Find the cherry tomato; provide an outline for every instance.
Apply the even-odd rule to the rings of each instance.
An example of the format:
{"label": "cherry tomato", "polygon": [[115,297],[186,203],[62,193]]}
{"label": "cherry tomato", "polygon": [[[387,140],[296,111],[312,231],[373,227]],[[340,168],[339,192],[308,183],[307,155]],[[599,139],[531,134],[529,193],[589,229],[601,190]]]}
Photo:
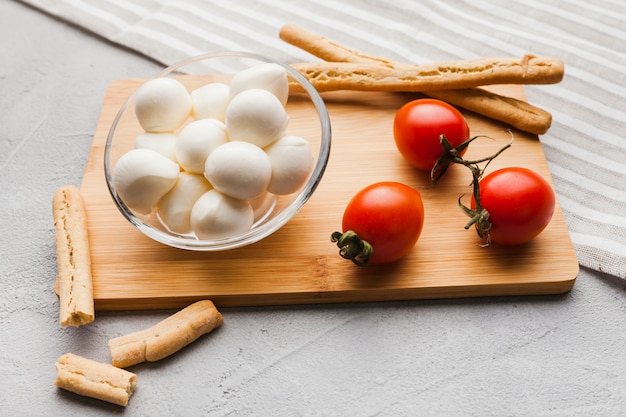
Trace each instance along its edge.
{"label": "cherry tomato", "polygon": [[[554,212],[556,199],[554,191],[548,182],[537,172],[525,168],[515,167],[508,167],[493,172],[484,177],[479,183],[480,206],[489,213],[488,220],[490,224],[489,236],[491,241],[503,245],[518,245],[529,241],[541,233],[550,222]],[[472,197],[471,206],[475,211],[477,205],[474,197]]]}
{"label": "cherry tomato", "polygon": [[[421,233],[424,220],[424,208],[420,193],[407,185],[396,182],[379,182],[368,186],[357,193],[350,201],[345,209],[342,221],[342,228],[344,233],[337,232],[333,233],[332,240],[336,242],[340,248],[340,255],[360,265],[389,263],[397,260],[408,254],[415,245]],[[366,248],[371,248],[371,254]]]}
{"label": "cherry tomato", "polygon": [[[431,171],[444,152],[440,142],[440,136],[444,135],[453,148],[469,139],[469,127],[464,117],[456,108],[445,102],[435,99],[425,98],[411,101],[400,108],[395,117],[393,126],[395,143],[402,156],[413,166],[424,171]],[[466,152],[465,148],[459,156]]]}

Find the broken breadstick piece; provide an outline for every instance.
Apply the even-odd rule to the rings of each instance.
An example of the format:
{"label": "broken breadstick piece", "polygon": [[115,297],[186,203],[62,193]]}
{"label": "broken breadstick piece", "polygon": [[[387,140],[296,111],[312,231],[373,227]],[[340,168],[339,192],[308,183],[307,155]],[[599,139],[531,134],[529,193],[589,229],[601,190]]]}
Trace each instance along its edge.
{"label": "broken breadstick piece", "polygon": [[135,374],[123,369],[118,368],[112,365],[98,362],[70,353],[60,356],[56,364],[57,376],[54,385],[80,395],[98,399],[122,406],[126,406],[136,387],[137,379]]}
{"label": "broken breadstick piece", "polygon": [[158,361],[176,352],[205,334],[220,326],[223,322],[223,317],[210,300],[203,300],[192,304],[153,326],[144,330],[115,338],[109,341],[109,347],[113,365],[121,368],[131,366],[146,361]]}
{"label": "broken breadstick piece", "polygon": [[[522,100],[504,96],[479,88],[465,88],[465,89],[431,90],[421,93],[445,101],[451,104],[508,124],[518,129],[535,134],[542,134],[548,131],[551,125],[552,117],[550,113]],[[369,64],[377,64],[385,67],[400,69],[411,64],[391,61],[350,49],[321,36],[311,33],[298,26],[291,24],[287,24],[280,29],[280,38],[285,41],[304,50],[321,59],[332,62],[347,62]],[[532,55],[526,55],[521,62],[525,66]]]}
{"label": "broken breadstick piece", "polygon": [[93,322],[95,316],[90,254],[85,206],[80,190],[71,184],[58,189],[54,195],[52,204],[56,241],[57,265],[58,265],[57,284],[60,306],[59,317],[61,326],[79,326]]}

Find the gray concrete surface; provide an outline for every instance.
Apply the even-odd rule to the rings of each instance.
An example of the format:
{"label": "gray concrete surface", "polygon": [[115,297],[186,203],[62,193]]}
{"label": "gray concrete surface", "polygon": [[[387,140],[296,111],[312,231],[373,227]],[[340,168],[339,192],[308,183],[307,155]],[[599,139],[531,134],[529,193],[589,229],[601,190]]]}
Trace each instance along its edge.
{"label": "gray concrete surface", "polygon": [[0,214],[1,243],[0,322],[0,414],[4,416],[80,416],[84,415],[199,416],[626,416],[626,296],[624,282],[583,269],[572,292],[562,296],[473,299],[343,305],[224,309],[225,326],[164,361],[132,367],[139,377],[139,386],[126,409],[58,390],[53,384],[56,358],[69,351],[97,360],[109,362],[108,339],[149,326],[169,315],[169,311],[99,313],[95,324],[77,329],[59,328],[58,305],[53,289],[56,267],[50,201],[57,186],[80,183],[107,83],[118,78],[144,76],[159,68],[154,63],[12,1],[0,1]]}

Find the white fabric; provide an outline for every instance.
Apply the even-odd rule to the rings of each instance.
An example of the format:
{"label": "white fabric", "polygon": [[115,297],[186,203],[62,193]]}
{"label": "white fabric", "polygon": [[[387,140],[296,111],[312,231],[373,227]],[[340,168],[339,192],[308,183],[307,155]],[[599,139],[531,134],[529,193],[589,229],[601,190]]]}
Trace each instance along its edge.
{"label": "white fabric", "polygon": [[466,0],[385,1],[381,0],[309,0],[302,2],[271,0],[240,0],[231,2],[208,0],[21,0],[26,3],[168,65],[192,55],[223,50],[251,51],[287,62],[313,60],[311,56],[281,41],[278,36],[279,29],[286,23],[293,23],[366,53],[409,62],[419,62],[487,56],[522,56],[525,52],[562,58],[566,65],[566,78],[559,85],[526,87],[529,101],[553,113],[553,126],[541,139],[579,261],[582,266],[626,278],[626,111],[626,3],[619,0],[572,0],[565,2],[554,0]]}

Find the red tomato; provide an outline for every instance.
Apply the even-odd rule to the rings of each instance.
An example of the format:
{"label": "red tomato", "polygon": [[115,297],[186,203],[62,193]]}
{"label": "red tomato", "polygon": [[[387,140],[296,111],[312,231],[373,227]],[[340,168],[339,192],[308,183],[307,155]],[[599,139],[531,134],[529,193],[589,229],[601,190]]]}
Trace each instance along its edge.
{"label": "red tomato", "polygon": [[[529,241],[541,233],[550,222],[555,209],[555,194],[549,183],[540,175],[534,171],[525,168],[509,167],[492,172],[479,181],[480,193],[480,204],[489,214],[488,220],[491,224],[490,235],[490,241],[504,245],[518,245]],[[476,201],[472,195],[471,208],[476,209]]]}
{"label": "red tomato", "polygon": [[356,233],[360,241],[365,241],[374,251],[370,254],[356,253],[356,256],[344,256],[342,241],[338,239],[343,234],[338,232],[333,234],[333,241],[337,241],[343,256],[358,264],[380,264],[392,262],[406,255],[415,245],[421,233],[424,220],[424,209],[420,193],[407,185],[395,182],[380,182],[368,186],[357,193],[348,204],[344,212],[342,224],[344,238],[350,231]]}
{"label": "red tomato", "polygon": [[[445,102],[434,99],[425,98],[412,101],[402,106],[396,114],[393,127],[396,146],[403,157],[413,166],[421,170],[428,171],[432,170],[436,162],[444,153],[439,139],[443,134],[454,148],[469,139],[469,128],[464,117],[456,108]],[[463,155],[466,148],[459,155]]]}

